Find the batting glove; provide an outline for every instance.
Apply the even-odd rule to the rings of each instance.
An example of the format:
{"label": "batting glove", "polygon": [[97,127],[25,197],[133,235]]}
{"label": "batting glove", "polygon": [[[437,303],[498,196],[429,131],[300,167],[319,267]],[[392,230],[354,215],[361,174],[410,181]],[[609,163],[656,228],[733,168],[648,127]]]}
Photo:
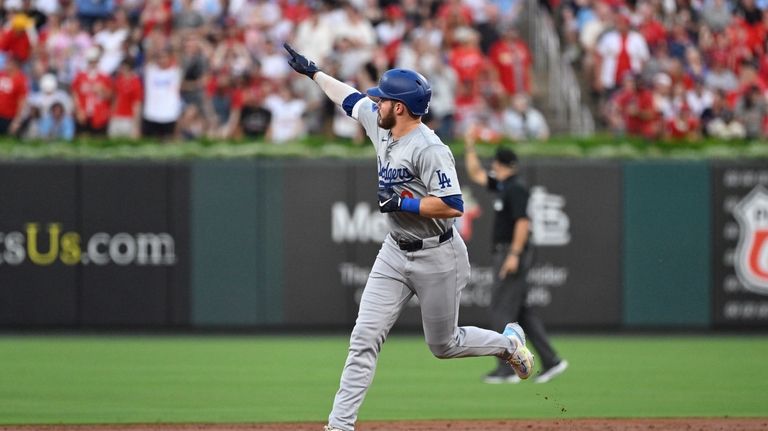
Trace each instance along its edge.
{"label": "batting glove", "polygon": [[381,189],[378,192],[378,203],[380,212],[383,213],[401,211],[402,198],[391,188]]}
{"label": "batting glove", "polygon": [[291,56],[287,63],[297,72],[305,75],[312,79],[316,73],[320,71],[316,64],[294,50],[288,43],[284,43],[284,47]]}

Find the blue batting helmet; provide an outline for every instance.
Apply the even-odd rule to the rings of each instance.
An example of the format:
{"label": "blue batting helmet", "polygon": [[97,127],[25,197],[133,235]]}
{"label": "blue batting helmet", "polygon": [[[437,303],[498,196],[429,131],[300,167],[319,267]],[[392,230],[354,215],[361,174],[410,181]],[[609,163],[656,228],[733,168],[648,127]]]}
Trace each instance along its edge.
{"label": "blue batting helmet", "polygon": [[385,72],[380,79],[378,87],[368,89],[366,93],[371,96],[402,101],[414,115],[423,116],[428,112],[432,91],[430,86],[426,79],[420,74],[414,71],[406,69],[392,69]]}

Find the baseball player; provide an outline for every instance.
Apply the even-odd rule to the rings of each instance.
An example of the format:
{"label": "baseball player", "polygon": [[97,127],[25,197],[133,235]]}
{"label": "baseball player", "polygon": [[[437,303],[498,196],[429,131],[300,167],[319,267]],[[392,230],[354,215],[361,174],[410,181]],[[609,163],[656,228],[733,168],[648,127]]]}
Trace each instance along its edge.
{"label": "baseball player", "polygon": [[526,347],[524,333],[517,323],[509,323],[502,334],[482,328],[457,326],[461,292],[469,280],[470,270],[466,246],[452,226],[454,218],[462,215],[463,203],[452,154],[432,130],[420,121],[427,112],[432,90],[424,77],[413,71],[395,68],[384,73],[377,87],[367,90],[368,97],[350,86],[320,71],[317,66],[286,44],[285,48],[290,55],[289,64],[296,71],[314,80],[328,97],[362,125],[376,150],[378,163],[378,207],[386,215],[391,231],[384,241],[373,266],[362,295],[357,319],[350,338],[349,351],[325,431],[353,431],[360,406],[372,381],[381,347],[403,308],[415,294],[419,297],[425,338],[431,352],[440,359],[479,356],[497,356],[503,358],[522,379],[530,377],[534,357]]}
{"label": "baseball player", "polygon": [[[511,150],[502,147],[498,148],[492,166],[492,172],[485,172],[475,150],[476,130],[471,130],[465,136],[465,160],[470,180],[486,188],[497,195],[493,205],[495,215],[492,238],[494,246],[494,286],[492,291],[490,315],[493,327],[503,327],[509,318],[518,320],[528,335],[531,342],[542,362],[542,372],[533,381],[537,383],[545,383],[565,371],[569,362],[560,359],[548,339],[543,322],[526,302],[529,286],[526,279],[527,273],[532,261],[532,252],[529,246],[530,222],[527,210],[529,197],[529,190],[521,184],[517,175],[518,156]],[[510,371],[508,366],[500,361],[495,369],[483,379],[488,383],[516,383],[520,381],[519,377]]]}

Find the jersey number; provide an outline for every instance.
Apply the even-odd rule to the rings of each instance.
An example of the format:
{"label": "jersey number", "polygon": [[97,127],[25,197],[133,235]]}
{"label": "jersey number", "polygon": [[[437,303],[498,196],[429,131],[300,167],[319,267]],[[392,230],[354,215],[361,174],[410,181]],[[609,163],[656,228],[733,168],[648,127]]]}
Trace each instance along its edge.
{"label": "jersey number", "polygon": [[447,187],[451,187],[451,181],[447,174],[443,173],[439,170],[436,171],[438,180],[441,189],[445,189]]}

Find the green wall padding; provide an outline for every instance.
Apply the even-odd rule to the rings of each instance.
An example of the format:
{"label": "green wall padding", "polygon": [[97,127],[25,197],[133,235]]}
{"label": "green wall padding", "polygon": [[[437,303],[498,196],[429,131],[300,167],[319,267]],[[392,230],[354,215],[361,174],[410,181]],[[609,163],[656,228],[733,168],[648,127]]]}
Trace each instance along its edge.
{"label": "green wall padding", "polygon": [[662,327],[667,326],[707,327],[710,323],[710,288],[711,280],[710,257],[711,220],[710,215],[710,174],[708,165],[703,162],[628,162],[624,168],[624,326]]}
{"label": "green wall padding", "polygon": [[264,325],[280,323],[282,319],[282,196],[282,167],[279,163],[261,162],[205,161],[192,164],[191,210],[192,256],[192,291],[191,318],[193,326],[231,326]]}

